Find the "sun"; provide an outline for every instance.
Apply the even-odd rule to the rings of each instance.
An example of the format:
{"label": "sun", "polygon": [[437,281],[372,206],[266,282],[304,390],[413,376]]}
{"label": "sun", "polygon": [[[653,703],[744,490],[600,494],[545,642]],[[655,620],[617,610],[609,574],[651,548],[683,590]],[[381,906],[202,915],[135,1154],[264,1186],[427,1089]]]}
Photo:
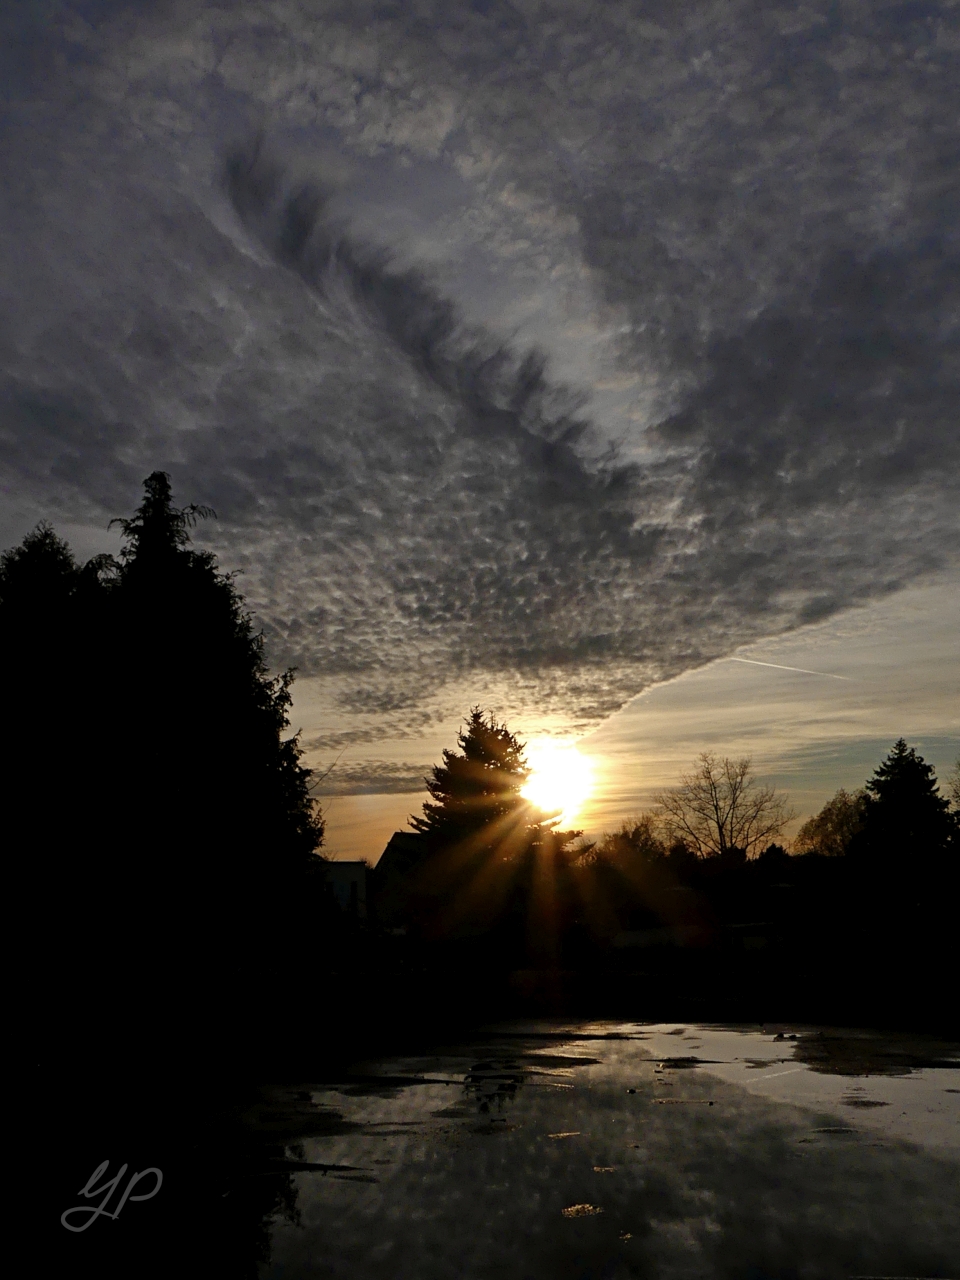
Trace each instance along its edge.
{"label": "sun", "polygon": [[525,753],[531,773],[521,792],[525,798],[548,814],[556,816],[556,820],[561,826],[571,823],[590,794],[593,781],[591,763],[572,745],[562,745],[548,741],[529,745]]}

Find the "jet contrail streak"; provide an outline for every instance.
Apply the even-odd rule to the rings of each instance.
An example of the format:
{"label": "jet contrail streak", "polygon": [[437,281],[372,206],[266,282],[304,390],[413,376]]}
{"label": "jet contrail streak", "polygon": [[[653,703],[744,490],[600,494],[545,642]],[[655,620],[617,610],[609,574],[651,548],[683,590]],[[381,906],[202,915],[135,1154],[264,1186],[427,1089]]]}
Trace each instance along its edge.
{"label": "jet contrail streak", "polygon": [[833,679],[848,680],[852,678],[830,673],[826,673],[788,666],[759,661],[733,657],[727,660],[732,661],[802,673],[815,675]]}

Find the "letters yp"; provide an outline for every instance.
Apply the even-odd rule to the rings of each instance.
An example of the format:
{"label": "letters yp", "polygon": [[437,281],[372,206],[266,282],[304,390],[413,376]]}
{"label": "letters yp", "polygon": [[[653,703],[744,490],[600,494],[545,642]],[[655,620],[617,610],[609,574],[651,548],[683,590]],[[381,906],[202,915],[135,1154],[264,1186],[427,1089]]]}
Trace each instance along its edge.
{"label": "letters yp", "polygon": [[[128,1200],[137,1201],[149,1200],[157,1194],[162,1184],[163,1176],[161,1170],[153,1166],[132,1175],[114,1211],[109,1213],[105,1207],[127,1171],[128,1165],[124,1163],[112,1180],[94,1188],[97,1182],[106,1172],[110,1161],[103,1161],[95,1170],[79,1193],[83,1198],[90,1199],[103,1195],[97,1206],[76,1206],[65,1211],[61,1216],[61,1223],[67,1230],[77,1233],[85,1231],[100,1215],[116,1220]],[[132,1194],[135,1185],[152,1174],[156,1180],[152,1189],[142,1194]],[[89,1216],[79,1225],[74,1225],[70,1220],[73,1215]]]}

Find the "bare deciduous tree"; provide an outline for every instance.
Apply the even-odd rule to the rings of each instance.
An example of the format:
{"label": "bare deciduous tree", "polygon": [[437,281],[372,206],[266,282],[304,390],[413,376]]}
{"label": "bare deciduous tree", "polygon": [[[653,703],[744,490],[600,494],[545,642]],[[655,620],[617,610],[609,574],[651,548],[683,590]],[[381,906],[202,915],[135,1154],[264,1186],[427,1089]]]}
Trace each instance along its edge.
{"label": "bare deciduous tree", "polygon": [[749,857],[778,836],[796,815],[788,806],[785,798],[773,788],[760,786],[752,776],[750,758],[721,759],[710,753],[702,753],[692,771],[682,775],[679,786],[656,795],[656,799],[668,835],[691,846],[700,857],[718,856],[732,849],[742,849]]}

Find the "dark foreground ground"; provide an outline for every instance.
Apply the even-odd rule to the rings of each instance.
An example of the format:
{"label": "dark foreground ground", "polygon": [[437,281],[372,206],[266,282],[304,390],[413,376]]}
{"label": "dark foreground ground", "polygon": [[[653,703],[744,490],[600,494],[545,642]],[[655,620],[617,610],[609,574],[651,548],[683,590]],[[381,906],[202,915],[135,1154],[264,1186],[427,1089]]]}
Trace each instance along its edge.
{"label": "dark foreground ground", "polygon": [[[246,1068],[240,1043],[233,1062],[138,1044],[136,1053],[47,1058],[35,1112],[51,1123],[39,1146],[44,1170],[37,1196],[39,1257],[30,1271],[50,1275],[256,1277],[266,1280],[467,1277],[471,1280],[630,1280],[634,1277],[748,1280],[885,1276],[960,1280],[960,1044],[920,1033],[791,1024],[732,1024],[543,1018],[492,1024],[479,1031],[455,1024],[431,1039],[423,1026],[384,1039],[358,1015],[354,1037],[317,1052],[323,1037],[304,1040],[305,1052]],[[104,1159],[110,1162],[95,1189],[129,1166],[105,1208],[113,1211],[132,1174],[154,1167],[164,1174],[159,1192],[73,1233],[60,1224],[63,1211],[102,1203],[79,1193]],[[283,1039],[283,1026],[259,1023],[258,1036]],[[132,1193],[152,1191],[153,1174]]]}

